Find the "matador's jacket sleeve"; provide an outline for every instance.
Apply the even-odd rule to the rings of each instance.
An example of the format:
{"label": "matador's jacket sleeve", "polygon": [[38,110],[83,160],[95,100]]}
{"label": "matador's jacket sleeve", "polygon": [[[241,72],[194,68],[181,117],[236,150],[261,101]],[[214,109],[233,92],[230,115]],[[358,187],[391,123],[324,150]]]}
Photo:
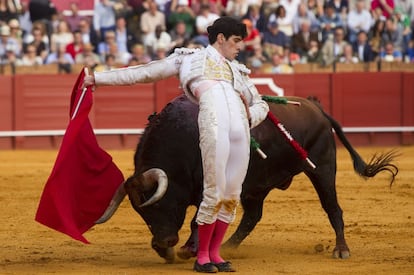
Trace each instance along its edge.
{"label": "matador's jacket sleeve", "polygon": [[250,115],[250,127],[253,128],[260,124],[266,117],[269,110],[268,104],[263,100],[254,84],[249,77],[250,70],[242,64],[237,63],[237,61],[230,62],[233,72],[234,78],[234,82],[235,90],[240,92],[246,98],[250,105],[249,109]]}
{"label": "matador's jacket sleeve", "polygon": [[124,68],[120,68],[102,72],[95,72],[95,82],[96,86],[104,86],[109,85],[113,86],[120,85],[131,85],[139,83],[148,83],[174,76],[178,75],[181,62],[183,55],[173,53],[169,56],[161,60],[153,61],[143,65],[132,66]]}

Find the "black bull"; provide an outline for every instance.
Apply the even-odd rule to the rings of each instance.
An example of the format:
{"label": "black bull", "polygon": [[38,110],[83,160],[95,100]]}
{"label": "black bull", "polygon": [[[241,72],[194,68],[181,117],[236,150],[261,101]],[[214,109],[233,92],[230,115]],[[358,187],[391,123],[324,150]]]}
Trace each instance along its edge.
{"label": "black bull", "polygon": [[[338,123],[323,111],[316,100],[297,98],[288,99],[298,101],[301,105],[269,103],[271,112],[279,119],[294,138],[308,153],[309,158],[316,166],[316,170],[304,161],[269,118],[250,132],[267,156],[265,160],[255,151],[251,149],[251,159],[241,195],[241,204],[243,208],[243,216],[237,229],[226,244],[237,247],[249,234],[261,219],[264,199],[273,188],[285,190],[289,187],[295,175],[304,172],[311,181],[318,194],[322,207],[326,212],[336,235],[336,245],[333,252],[334,257],[348,258],[350,254],[344,235],[344,225],[341,208],[338,203],[335,184],[336,176],[336,145],[332,129],[349,152],[353,162],[355,171],[364,178],[371,177],[384,170],[391,173],[391,184],[399,169],[391,163],[395,156],[395,152],[374,156],[367,165],[348,141]],[[187,207],[191,205],[198,206],[202,197],[202,169],[197,122],[198,106],[181,96],[169,103],[159,114],[150,116],[148,124],[138,145],[134,159],[135,165],[135,172],[119,189],[106,213],[97,223],[104,222],[110,218],[127,193],[134,209],[141,215],[153,235],[152,246],[158,254],[169,262],[174,260],[174,247],[178,241],[178,233],[184,222]],[[197,235],[196,225],[193,218],[191,237],[180,250],[178,255],[184,259],[195,255]]]}

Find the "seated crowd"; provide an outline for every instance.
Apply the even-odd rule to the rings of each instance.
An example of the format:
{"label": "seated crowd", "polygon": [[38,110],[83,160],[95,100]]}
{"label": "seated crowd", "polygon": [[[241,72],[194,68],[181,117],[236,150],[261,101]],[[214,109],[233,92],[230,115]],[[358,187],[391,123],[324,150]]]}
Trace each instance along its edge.
{"label": "seated crowd", "polygon": [[244,48],[237,58],[241,62],[246,64],[253,72],[274,73],[293,73],[292,65],[300,63],[313,63],[323,66],[330,66],[337,63],[384,62],[414,62],[414,2],[405,0],[202,0],[144,0],[140,1],[124,0],[101,0],[95,4],[93,16],[89,17],[80,15],[77,2],[67,3],[70,10],[67,16],[55,9],[51,3],[45,8],[39,8],[35,0],[17,5],[21,1],[0,1],[0,65],[26,66],[48,64],[58,64],[60,71],[70,73],[73,65],[89,66],[95,70],[109,70],[116,67],[145,64],[151,61],[163,58],[179,47],[204,47],[208,44],[207,27],[217,18],[224,15],[236,18],[246,24],[248,35],[244,41]]}

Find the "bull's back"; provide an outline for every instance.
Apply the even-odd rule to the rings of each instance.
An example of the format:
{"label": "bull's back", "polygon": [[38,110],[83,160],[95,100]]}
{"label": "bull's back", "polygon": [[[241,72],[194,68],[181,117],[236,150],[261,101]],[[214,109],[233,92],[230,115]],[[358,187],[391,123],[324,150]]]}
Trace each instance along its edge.
{"label": "bull's back", "polygon": [[[259,190],[258,185],[262,185],[262,189],[268,189],[277,188],[284,189],[288,187],[293,176],[303,171],[307,165],[295,148],[289,141],[286,135],[290,135],[303,149],[309,153],[310,158],[319,162],[319,158],[324,154],[324,149],[331,147],[335,148],[331,126],[329,122],[315,103],[307,99],[296,97],[287,97],[288,100],[299,102],[299,106],[292,104],[283,104],[269,103],[270,110],[277,121],[273,120],[269,117],[258,126],[252,130],[252,135],[269,158],[263,159],[254,151],[251,152],[251,159],[247,181],[256,183],[245,185],[247,192],[251,192]],[[281,123],[280,128],[275,123],[276,121]]]}

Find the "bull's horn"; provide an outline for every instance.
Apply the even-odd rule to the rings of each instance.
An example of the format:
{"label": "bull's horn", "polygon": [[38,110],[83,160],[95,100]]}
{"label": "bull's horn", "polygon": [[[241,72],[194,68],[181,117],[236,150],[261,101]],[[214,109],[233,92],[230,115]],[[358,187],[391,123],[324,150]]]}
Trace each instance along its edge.
{"label": "bull's horn", "polygon": [[145,189],[147,189],[146,187],[152,187],[157,182],[158,182],[158,186],[156,191],[151,198],[139,206],[140,207],[144,207],[152,204],[158,201],[163,197],[167,190],[168,186],[168,178],[166,174],[162,169],[156,168],[152,168],[143,173],[144,181],[146,186],[145,185]]}
{"label": "bull's horn", "polygon": [[121,203],[126,195],[126,192],[124,186],[124,181],[118,188],[115,193],[108,207],[104,213],[95,223],[96,224],[100,224],[105,222],[109,220],[113,215],[118,208]]}

